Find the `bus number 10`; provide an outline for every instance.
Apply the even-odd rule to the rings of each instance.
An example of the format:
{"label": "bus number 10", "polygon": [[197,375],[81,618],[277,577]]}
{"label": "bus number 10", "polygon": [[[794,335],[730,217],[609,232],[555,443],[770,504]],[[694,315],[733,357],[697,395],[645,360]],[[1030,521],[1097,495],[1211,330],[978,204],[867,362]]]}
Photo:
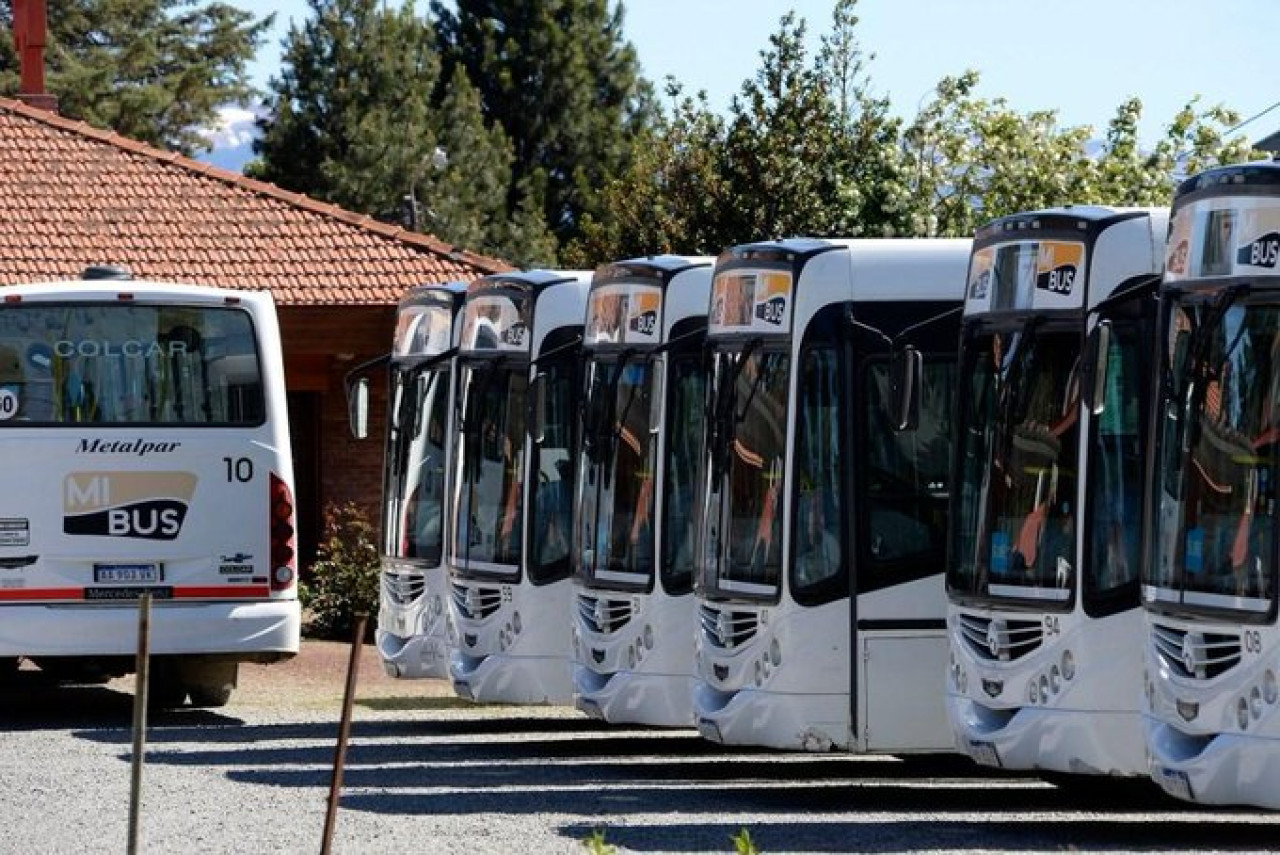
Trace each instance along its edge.
{"label": "bus number 10", "polygon": [[237,458],[225,457],[222,459],[226,468],[226,478],[228,482],[248,483],[252,480],[254,472],[253,461],[249,458],[241,457]]}

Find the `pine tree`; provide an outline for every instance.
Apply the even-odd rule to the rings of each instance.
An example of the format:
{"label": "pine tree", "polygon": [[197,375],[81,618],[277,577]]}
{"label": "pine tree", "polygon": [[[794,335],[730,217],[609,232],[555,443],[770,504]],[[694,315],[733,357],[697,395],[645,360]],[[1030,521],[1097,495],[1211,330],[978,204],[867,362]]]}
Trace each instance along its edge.
{"label": "pine tree", "polygon": [[313,13],[303,26],[294,26],[287,37],[280,75],[269,83],[269,116],[259,122],[263,135],[254,145],[258,158],[247,170],[251,175],[301,193],[432,234],[449,243],[519,262],[549,262],[554,254],[542,220],[516,221],[507,213],[511,191],[511,146],[501,128],[483,117],[479,95],[460,68],[442,83],[437,37],[430,21],[417,15],[411,6],[386,9],[380,0],[309,0]]}
{"label": "pine tree", "polygon": [[[49,91],[58,97],[60,114],[140,140],[188,154],[209,147],[197,129],[214,124],[220,105],[246,101],[252,93],[246,68],[272,24],[272,15],[256,22],[253,15],[222,2],[194,4],[185,0],[48,0],[49,44],[46,53]],[[13,0],[0,0],[0,92],[11,95],[18,91],[18,69],[12,34]]]}
{"label": "pine tree", "polygon": [[561,244],[578,235],[585,216],[602,217],[599,188],[625,168],[630,158],[630,137],[652,117],[651,93],[640,76],[635,50],[622,36],[624,10],[620,1],[611,13],[609,0],[459,0],[449,4],[433,0],[446,66],[460,65],[480,92],[486,116],[501,123],[514,148],[513,178],[508,190],[507,211],[529,215],[529,199],[541,197],[545,221]]}

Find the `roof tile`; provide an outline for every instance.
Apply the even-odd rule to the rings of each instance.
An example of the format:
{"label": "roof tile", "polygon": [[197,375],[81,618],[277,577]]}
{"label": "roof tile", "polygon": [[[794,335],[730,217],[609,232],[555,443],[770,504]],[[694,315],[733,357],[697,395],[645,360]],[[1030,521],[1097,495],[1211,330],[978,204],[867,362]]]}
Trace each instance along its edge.
{"label": "roof tile", "polygon": [[126,264],[136,276],[271,291],[280,304],[394,304],[409,287],[432,281],[467,279],[510,268],[505,262],[451,247],[435,237],[410,232],[271,185],[39,110],[17,101],[0,98],[0,224],[0,284],[72,278],[90,263]]}

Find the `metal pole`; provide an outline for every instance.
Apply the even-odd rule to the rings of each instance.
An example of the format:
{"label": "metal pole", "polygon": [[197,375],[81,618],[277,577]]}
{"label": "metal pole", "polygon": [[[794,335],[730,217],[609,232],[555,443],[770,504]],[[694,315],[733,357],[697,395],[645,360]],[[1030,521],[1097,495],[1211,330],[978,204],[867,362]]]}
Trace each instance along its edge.
{"label": "metal pole", "polygon": [[133,729],[129,823],[127,852],[131,855],[136,855],[138,847],[142,775],[144,760],[148,699],[151,595],[145,592],[139,599],[138,641],[135,670],[136,675]]}
{"label": "metal pole", "polygon": [[367,613],[356,614],[341,718],[322,842],[321,855],[330,855],[344,768],[346,748],[350,734],[353,703],[359,667],[359,660],[367,618]]}

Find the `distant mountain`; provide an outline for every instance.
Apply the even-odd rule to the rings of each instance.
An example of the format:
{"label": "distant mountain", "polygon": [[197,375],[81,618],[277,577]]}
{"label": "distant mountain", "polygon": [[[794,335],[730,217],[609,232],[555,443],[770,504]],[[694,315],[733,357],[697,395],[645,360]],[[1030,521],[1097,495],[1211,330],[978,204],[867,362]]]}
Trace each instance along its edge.
{"label": "distant mountain", "polygon": [[252,144],[258,133],[255,122],[262,113],[261,105],[229,106],[220,109],[218,125],[200,132],[211,142],[210,150],[197,154],[195,159],[239,173],[253,157]]}

